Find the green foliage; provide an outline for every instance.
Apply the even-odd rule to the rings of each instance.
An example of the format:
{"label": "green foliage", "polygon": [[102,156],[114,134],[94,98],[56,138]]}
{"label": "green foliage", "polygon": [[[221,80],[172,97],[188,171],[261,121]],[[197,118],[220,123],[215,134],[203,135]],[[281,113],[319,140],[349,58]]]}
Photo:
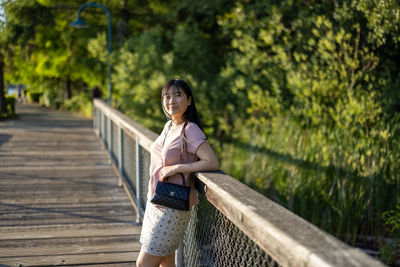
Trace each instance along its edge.
{"label": "green foliage", "polygon": [[398,235],[400,235],[400,204],[397,204],[394,209],[390,210],[387,211],[383,213],[383,216],[385,220],[385,224],[390,232],[397,232]]}
{"label": "green foliage", "polygon": [[393,241],[391,240],[387,242],[383,241],[380,242],[380,249],[381,257],[380,255],[381,260],[391,266],[395,264],[396,260],[398,259],[398,255],[397,251],[399,240],[397,239]]}
{"label": "green foliage", "polygon": [[[156,131],[160,131],[166,119],[160,105],[161,88],[168,79],[178,77],[187,80],[192,87],[205,130],[221,160],[222,169],[258,190],[301,216],[350,243],[354,243],[356,235],[373,235],[394,238],[399,229],[397,204],[400,196],[400,144],[399,139],[400,81],[398,60],[400,56],[400,6],[397,0],[295,1],[241,1],[209,0],[156,1],[134,2],[112,0],[100,2],[112,9],[113,21],[113,105],[135,120]],[[89,89],[98,85],[106,96],[106,75],[107,57],[104,13],[84,11],[84,17],[93,27],[77,31],[67,25],[75,19],[76,11],[55,8],[59,2],[55,0],[9,2],[5,8],[10,23],[2,27],[4,42],[10,47],[6,50],[7,81],[27,84],[31,94],[40,94],[40,103],[90,115]],[[382,250],[388,252],[385,261],[390,262],[390,249],[382,242]],[[65,5],[79,5],[72,1],[65,1]]]}
{"label": "green foliage", "polygon": [[355,17],[354,13],[358,12],[362,14],[358,14],[363,17],[363,20],[367,22],[368,32],[367,39],[368,37],[368,42],[372,43],[378,46],[384,45],[388,41],[387,38],[391,39],[395,42],[400,42],[400,3],[395,0],[388,0],[384,1],[374,0],[353,0],[351,1],[343,1],[342,5],[337,7],[334,13],[335,17],[340,20],[349,21],[354,20]]}
{"label": "green foliage", "polygon": [[133,37],[127,41],[125,45],[121,50],[115,65],[115,72],[114,79],[116,81],[116,94],[114,94],[115,105],[120,109],[137,121],[141,121],[143,124],[152,129],[162,129],[163,123],[162,117],[163,117],[160,105],[161,94],[160,90],[165,82],[170,71],[171,67],[171,55],[163,54],[162,41],[159,35],[159,29],[154,29],[144,33],[138,37]]}
{"label": "green foliage", "polygon": [[[26,85],[29,91],[41,93],[40,103],[44,105],[58,108],[63,107],[64,100],[68,100],[75,95],[85,97],[78,103],[82,103],[82,112],[88,114],[83,100],[89,98],[89,87],[97,86],[105,87],[106,81],[103,77],[106,72],[104,57],[98,57],[99,53],[92,52],[100,47],[95,44],[102,36],[97,37],[96,33],[101,29],[100,26],[93,29],[80,31],[69,26],[70,22],[76,18],[76,10],[66,12],[65,8],[68,4],[76,5],[76,1],[66,1],[60,6],[58,1],[28,1],[8,2],[5,6],[7,17],[7,23],[5,29],[6,36],[4,41],[7,45],[7,71],[4,79],[11,83],[22,83]],[[89,12],[84,18],[91,21],[94,15]],[[67,101],[66,106],[69,106],[71,101]]]}
{"label": "green foliage", "polygon": [[[357,234],[384,234],[379,214],[393,206],[398,195],[400,156],[397,152],[399,144],[395,137],[399,131],[399,116],[394,111],[399,102],[398,94],[393,96],[393,89],[386,89],[387,82],[398,89],[398,76],[384,66],[394,67],[391,59],[379,58],[381,51],[364,40],[365,30],[359,26],[361,22],[352,17],[353,21],[342,24],[335,21],[324,6],[313,5],[313,10],[303,7],[295,17],[296,4],[290,5],[285,2],[285,7],[258,4],[244,6],[240,4],[220,18],[220,24],[229,29],[233,36],[231,43],[235,50],[221,74],[228,79],[233,92],[241,101],[241,116],[234,114],[237,123],[234,128],[238,138],[233,145],[225,144],[222,155],[233,155],[223,162],[223,168],[250,184],[303,217],[349,242],[353,243]],[[322,15],[314,10],[324,11]],[[371,212],[377,215],[368,216]]]}
{"label": "green foliage", "polygon": [[0,120],[3,119],[8,118],[12,118],[16,116],[15,107],[16,102],[16,98],[14,96],[10,96],[6,95],[5,98],[6,99],[7,113],[1,113],[0,111]]}
{"label": "green foliage", "polygon": [[27,91],[27,99],[28,103],[39,103],[39,100],[41,96],[41,93],[39,93]]}
{"label": "green foliage", "polygon": [[87,95],[89,94],[81,93],[78,95],[76,95],[71,98],[64,101],[63,104],[63,109],[79,114],[86,117],[91,117],[92,115],[92,103],[90,97]]}
{"label": "green foliage", "polygon": [[394,240],[389,240],[389,242],[381,241],[380,251],[382,260],[388,264],[394,264],[396,260],[397,260],[399,256],[397,252],[399,242],[400,238],[400,202],[398,199],[397,203],[393,209],[384,212],[383,215],[384,224],[387,230],[394,236]]}

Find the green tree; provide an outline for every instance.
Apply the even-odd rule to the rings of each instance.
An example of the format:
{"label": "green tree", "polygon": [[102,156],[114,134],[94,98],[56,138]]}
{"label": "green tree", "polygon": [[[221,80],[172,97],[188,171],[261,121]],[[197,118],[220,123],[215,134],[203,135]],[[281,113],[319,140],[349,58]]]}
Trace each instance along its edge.
{"label": "green tree", "polygon": [[[160,89],[167,80],[174,77],[180,77],[188,81],[192,86],[207,134],[220,155],[223,169],[308,220],[352,244],[358,235],[394,236],[399,200],[400,147],[396,137],[400,134],[399,117],[400,104],[399,30],[400,8],[397,0],[295,1],[260,0],[254,1],[201,0],[197,1],[99,1],[110,8],[113,15],[113,56],[114,105],[132,118],[157,131],[161,129],[165,119],[160,106]],[[76,111],[88,104],[89,87],[98,85],[104,89],[106,58],[105,14],[95,9],[85,9],[82,15],[92,27],[84,30],[71,29],[68,24],[75,19],[77,7],[85,1],[38,0],[34,1],[11,1],[4,7],[10,22],[2,27],[8,50],[1,50],[5,56],[7,81],[22,81],[42,94],[42,102]]]}
{"label": "green tree", "polygon": [[0,113],[7,113],[7,107],[5,95],[4,73],[5,63],[5,57],[4,55],[6,51],[6,44],[5,46],[6,41],[4,37],[5,35],[5,22],[6,20],[4,12],[4,3],[2,0],[0,7],[0,16],[1,14],[0,21]]}

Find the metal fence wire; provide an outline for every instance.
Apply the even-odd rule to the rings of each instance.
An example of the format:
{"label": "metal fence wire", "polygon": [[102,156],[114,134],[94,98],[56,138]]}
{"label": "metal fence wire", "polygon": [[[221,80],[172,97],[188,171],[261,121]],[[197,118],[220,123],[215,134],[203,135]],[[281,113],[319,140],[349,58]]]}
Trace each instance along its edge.
{"label": "metal fence wire", "polygon": [[150,177],[149,171],[150,165],[150,153],[142,147],[140,145],[140,161],[141,169],[140,167],[141,173],[141,197],[142,201],[141,204],[142,210],[144,210],[146,205],[148,184]]}
{"label": "metal fence wire", "polygon": [[111,121],[111,132],[112,136],[111,149],[112,159],[116,162],[117,166],[119,165],[118,154],[118,127],[115,123]]}
{"label": "metal fence wire", "polygon": [[123,157],[122,161],[123,165],[122,172],[133,192],[135,192],[137,187],[136,182],[136,155],[135,151],[136,147],[136,140],[129,135],[124,132],[126,131],[122,131],[122,140],[123,150],[122,157]]}
{"label": "metal fence wire", "polygon": [[92,114],[93,118],[93,128],[98,130],[98,120],[97,118],[98,114],[97,116],[98,112],[97,109],[93,104],[93,116]]}
{"label": "metal fence wire", "polygon": [[199,198],[199,204],[192,209],[192,215],[183,239],[184,263],[185,266],[199,266],[203,267],[226,266],[253,266],[278,267],[279,265],[225,216],[210,203],[205,197],[200,195]]}
{"label": "metal fence wire", "polygon": [[106,118],[104,118],[104,130],[103,135],[104,133],[103,137],[105,147],[108,151],[108,145],[109,129],[110,125],[109,127],[109,121],[105,115],[104,114],[102,115]]}

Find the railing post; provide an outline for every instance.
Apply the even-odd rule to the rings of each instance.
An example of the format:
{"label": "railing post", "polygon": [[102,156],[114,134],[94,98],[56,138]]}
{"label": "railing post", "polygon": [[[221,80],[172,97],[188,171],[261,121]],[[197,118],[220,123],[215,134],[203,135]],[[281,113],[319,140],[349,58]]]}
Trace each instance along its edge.
{"label": "railing post", "polygon": [[92,116],[93,128],[96,130],[97,129],[96,124],[96,109],[93,102],[92,103]]}
{"label": "railing post", "polygon": [[184,256],[183,252],[184,248],[183,240],[181,240],[179,244],[178,248],[175,252],[175,263],[176,267],[184,267]]}
{"label": "railing post", "polygon": [[122,186],[123,165],[123,150],[122,129],[119,124],[118,127],[118,162],[119,178],[118,185],[121,186]]}
{"label": "railing post", "polygon": [[136,138],[136,194],[137,214],[137,220],[136,218],[137,223],[140,223],[141,219],[141,179],[141,168],[140,161],[141,163],[140,154],[140,139],[137,135]]}

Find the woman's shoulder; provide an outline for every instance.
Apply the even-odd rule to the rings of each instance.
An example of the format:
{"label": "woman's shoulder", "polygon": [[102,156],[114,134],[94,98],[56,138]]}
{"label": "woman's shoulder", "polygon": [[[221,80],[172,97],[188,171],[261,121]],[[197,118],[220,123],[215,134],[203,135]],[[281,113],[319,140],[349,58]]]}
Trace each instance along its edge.
{"label": "woman's shoulder", "polygon": [[206,138],[205,133],[203,131],[196,123],[192,122],[188,122],[188,123],[185,129],[185,134],[188,136],[194,137],[198,137],[204,139]]}
{"label": "woman's shoulder", "polygon": [[194,131],[198,131],[203,132],[203,130],[194,122],[188,122],[187,127],[186,125],[186,129]]}

